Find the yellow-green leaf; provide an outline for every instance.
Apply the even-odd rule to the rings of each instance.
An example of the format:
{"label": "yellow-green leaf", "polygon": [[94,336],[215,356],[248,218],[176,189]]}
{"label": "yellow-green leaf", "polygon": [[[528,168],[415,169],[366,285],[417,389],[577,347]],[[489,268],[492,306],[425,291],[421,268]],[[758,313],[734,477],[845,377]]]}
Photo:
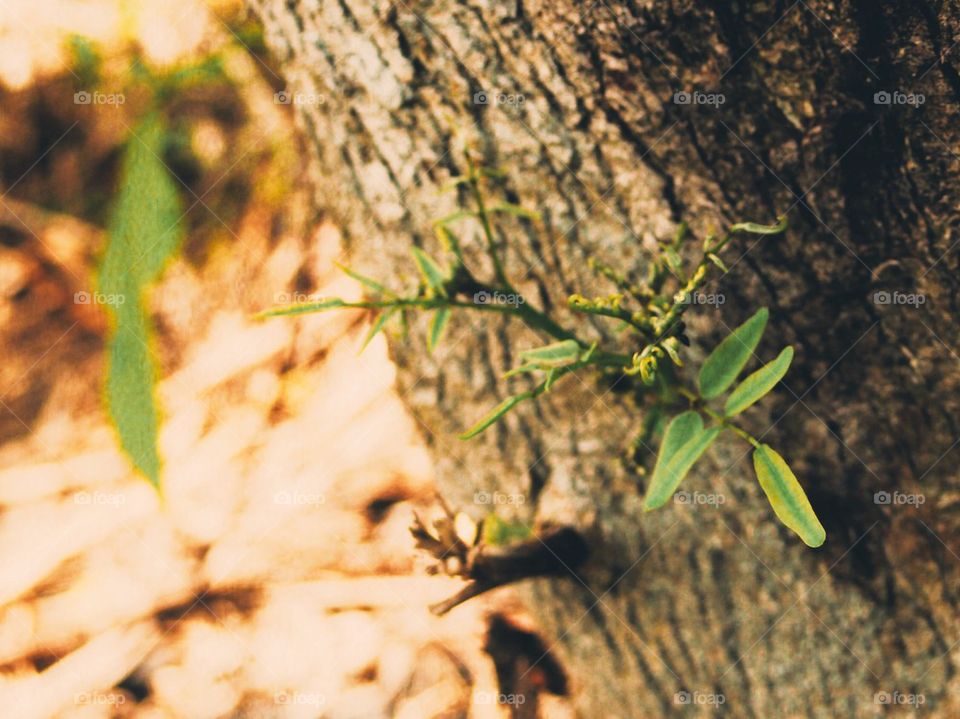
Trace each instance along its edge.
{"label": "yellow-green leaf", "polygon": [[365,338],[361,346],[360,350],[361,354],[375,336],[382,330],[388,320],[398,311],[396,307],[391,307],[379,313],[376,320]]}
{"label": "yellow-green leaf", "polygon": [[778,234],[784,231],[787,227],[787,220],[785,215],[778,220],[777,225],[764,225],[751,222],[739,223],[733,225],[730,229],[731,234],[738,232],[745,232],[764,235]]}
{"label": "yellow-green leaf", "polygon": [[428,338],[428,349],[431,353],[438,345],[451,315],[451,311],[449,307],[442,307],[437,309],[431,322]]}
{"label": "yellow-green leaf", "polygon": [[752,355],[763,334],[768,317],[768,308],[762,308],[724,339],[706,359],[700,371],[698,381],[701,395],[706,399],[711,399],[721,394],[732,384]]}
{"label": "yellow-green leaf", "polygon": [[537,348],[520,352],[520,357],[525,363],[547,368],[564,366],[574,363],[580,358],[581,346],[576,340],[570,339],[557,342]]}
{"label": "yellow-green leaf", "polygon": [[644,501],[644,510],[649,511],[661,507],[669,501],[677,487],[696,461],[714,440],[719,433],[720,428],[704,429],[702,419],[697,412],[690,410],[674,418],[667,427],[654,470]]}
{"label": "yellow-green leaf", "polygon": [[446,291],[444,285],[446,281],[446,274],[441,268],[437,262],[418,247],[413,247],[412,252],[414,259],[421,274],[428,287],[435,291],[439,295],[446,297]]}
{"label": "yellow-green leaf", "polygon": [[793,348],[789,346],[784,348],[778,357],[750,375],[737,386],[727,399],[725,405],[725,414],[729,417],[734,416],[745,410],[771,391],[787,372],[794,356]]}
{"label": "yellow-green leaf", "polygon": [[348,303],[340,299],[335,298],[318,302],[307,302],[291,305],[285,305],[272,308],[253,315],[255,319],[262,319],[270,317],[283,316],[291,316],[322,311],[335,308],[352,307],[359,306],[355,303]]}
{"label": "yellow-green leaf", "polygon": [[782,523],[794,532],[810,547],[819,547],[825,542],[826,534],[800,484],[787,464],[781,456],[766,444],[762,444],[754,451],[753,458],[755,470],[760,483],[775,513]]}
{"label": "yellow-green leaf", "polygon": [[340,270],[369,289],[378,294],[382,294],[393,295],[384,286],[375,280],[358,273],[343,265],[335,263]]}

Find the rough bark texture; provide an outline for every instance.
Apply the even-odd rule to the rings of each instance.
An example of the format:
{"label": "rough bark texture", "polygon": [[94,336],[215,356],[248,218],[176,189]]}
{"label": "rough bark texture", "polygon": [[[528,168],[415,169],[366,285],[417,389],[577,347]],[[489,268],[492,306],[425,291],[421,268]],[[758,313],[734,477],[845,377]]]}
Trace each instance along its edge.
{"label": "rough bark texture", "polygon": [[[476,489],[524,493],[526,518],[577,523],[589,533],[594,552],[586,585],[541,579],[528,585],[532,606],[565,659],[583,717],[649,717],[717,713],[738,717],[868,717],[886,712],[876,693],[923,694],[926,715],[957,717],[958,493],[957,297],[958,71],[960,16],[956,2],[850,0],[781,2],[557,2],[252,0],[293,91],[323,96],[297,107],[317,175],[319,207],[343,225],[356,266],[397,283],[412,280],[411,243],[437,251],[429,221],[457,207],[456,195],[438,195],[438,186],[464,170],[461,147],[471,140],[489,164],[507,167],[506,196],[543,212],[542,226],[503,223],[510,271],[533,302],[561,308],[566,294],[608,292],[585,266],[590,254],[622,267],[643,268],[646,248],[684,219],[701,239],[711,227],[747,219],[765,222],[790,209],[789,235],[737,244],[727,256],[734,269],[710,290],[726,294],[725,306],[697,312],[695,355],[762,304],[772,307],[762,358],[791,342],[798,354],[785,385],[747,422],[792,462],[829,534],[822,550],[808,550],[776,522],[754,478],[744,445],[728,437],[686,481],[686,489],[724,494],[721,508],[676,506],[642,515],[643,476],[626,451],[644,413],[635,391],[572,378],[469,444],[453,437],[509,391],[498,375],[538,339],[520,326],[487,316],[456,316],[444,347],[427,357],[421,335],[394,347],[403,393],[433,447],[449,502],[473,508]],[[874,92],[923,93],[923,105],[878,106]],[[877,304],[875,291],[924,294],[922,307]],[[674,104],[675,91],[724,94],[722,106]],[[920,506],[875,504],[880,490],[923,494]],[[477,104],[478,91],[524,95],[523,104]],[[726,697],[720,709],[696,704],[712,693]],[[564,323],[603,328],[559,311]],[[680,690],[700,693],[691,705],[677,701]]]}

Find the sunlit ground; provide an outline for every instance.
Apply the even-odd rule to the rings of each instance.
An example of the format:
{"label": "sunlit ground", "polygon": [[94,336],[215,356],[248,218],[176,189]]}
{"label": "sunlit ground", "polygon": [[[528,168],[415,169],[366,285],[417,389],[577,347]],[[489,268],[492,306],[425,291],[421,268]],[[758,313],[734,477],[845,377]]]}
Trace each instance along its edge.
{"label": "sunlit ground", "polygon": [[[359,297],[360,288],[333,267],[342,254],[336,227],[311,215],[290,109],[272,101],[282,81],[259,56],[256,31],[235,2],[4,0],[0,15],[0,362],[0,716],[15,717],[498,717],[509,713],[491,699],[496,691],[495,666],[482,648],[489,615],[495,612],[523,621],[507,590],[468,603],[439,620],[425,607],[456,592],[457,582],[425,575],[408,530],[415,506],[429,512],[435,506],[429,457],[393,389],[393,371],[382,335],[358,355],[368,325],[364,315],[339,313],[255,322],[253,312],[300,295]],[[187,88],[172,99],[181,147],[174,170],[182,184],[187,241],[151,295],[162,410],[163,498],[134,473],[105,417],[103,395],[105,313],[90,297],[117,176],[117,157],[144,107],[130,65],[137,52],[157,72],[216,54],[223,59],[223,78]],[[97,87],[88,87],[83,53],[92,46],[102,60]],[[78,102],[76,92],[125,95],[123,101]],[[541,716],[569,716],[557,699],[541,708]]]}

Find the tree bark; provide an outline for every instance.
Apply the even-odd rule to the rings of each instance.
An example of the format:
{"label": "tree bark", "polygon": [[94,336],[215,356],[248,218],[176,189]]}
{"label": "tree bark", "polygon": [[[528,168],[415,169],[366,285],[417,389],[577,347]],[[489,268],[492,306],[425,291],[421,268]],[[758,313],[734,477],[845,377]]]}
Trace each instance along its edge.
{"label": "tree bark", "polygon": [[[542,222],[501,222],[508,269],[529,301],[554,309],[564,324],[617,343],[607,325],[567,313],[565,296],[613,291],[586,268],[588,256],[642,273],[654,244],[686,220],[695,238],[739,220],[770,222],[788,211],[788,234],[740,241],[724,256],[733,270],[709,290],[726,296],[723,306],[690,312],[694,360],[759,306],[770,306],[772,319],[758,354],[766,359],[790,342],[798,353],[784,384],[745,421],[789,460],[828,532],[826,545],[810,551],[776,521],[753,475],[745,445],[726,435],[685,481],[686,490],[723,494],[721,507],[676,505],[644,515],[640,507],[651,450],[630,451],[648,402],[633,384],[608,385],[578,374],[469,443],[454,437],[511,391],[499,374],[516,364],[517,352],[544,342],[518,323],[484,313],[454,316],[444,344],[430,356],[419,324],[408,343],[392,343],[403,394],[434,451],[445,496],[452,505],[481,512],[473,494],[479,490],[521,494],[523,519],[576,525],[588,536],[592,550],[585,580],[539,579],[523,585],[532,607],[565,662],[584,717],[649,717],[719,713],[737,717],[869,717],[920,694],[929,716],[957,717],[958,570],[960,566],[958,380],[958,133],[960,15],[957,2],[848,0],[780,2],[570,2],[252,0],[292,92],[309,93],[294,101],[316,178],[318,208],[342,225],[355,268],[402,287],[414,283],[411,244],[439,255],[430,220],[459,208],[457,195],[437,189],[465,169],[461,148],[471,142],[489,165],[507,168],[503,196],[542,212]],[[722,93],[723,105],[677,104],[675,92]],[[879,91],[923,94],[923,104],[875,104]],[[924,504],[877,504],[878,491],[923,496]],[[883,291],[923,296],[922,305],[881,304]],[[720,710],[705,703],[722,694]],[[464,237],[476,256],[481,243]]]}

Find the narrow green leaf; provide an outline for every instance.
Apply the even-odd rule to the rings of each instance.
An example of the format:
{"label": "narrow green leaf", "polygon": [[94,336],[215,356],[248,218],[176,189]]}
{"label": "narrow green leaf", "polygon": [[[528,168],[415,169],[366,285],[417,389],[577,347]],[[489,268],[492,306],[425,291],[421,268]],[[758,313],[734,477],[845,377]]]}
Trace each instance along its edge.
{"label": "narrow green leaf", "polygon": [[725,415],[729,417],[735,416],[752,405],[772,390],[787,372],[794,356],[793,347],[785,347],[777,358],[748,376],[728,397],[725,404]]}
{"label": "narrow green leaf", "polygon": [[787,464],[780,455],[764,443],[754,451],[753,458],[755,470],[760,483],[775,513],[782,523],[798,535],[808,546],[819,547],[825,542],[826,534],[800,484]]}
{"label": "narrow green leaf", "polygon": [[538,348],[524,351],[519,354],[525,363],[541,367],[560,367],[574,363],[579,359],[582,348],[576,340],[564,340]]}
{"label": "narrow green leaf", "polygon": [[359,352],[362,353],[375,336],[381,331],[389,319],[397,312],[397,308],[393,307],[379,313],[376,320],[364,340],[362,344]]}
{"label": "narrow green leaf", "polygon": [[459,210],[445,216],[434,220],[434,226],[444,226],[462,219],[472,218],[476,217],[475,211]]}
{"label": "narrow green leaf", "polygon": [[494,213],[503,213],[518,217],[534,220],[539,220],[541,216],[537,212],[512,203],[503,202],[489,208],[489,212]]}
{"label": "narrow green leaf", "polygon": [[644,500],[644,510],[649,511],[661,507],[669,501],[678,486],[694,464],[720,433],[720,428],[704,429],[700,416],[692,410],[682,414],[673,420],[668,426],[653,475]]}
{"label": "narrow green leaf", "polygon": [[253,316],[256,319],[262,319],[270,317],[283,316],[292,316],[301,314],[317,312],[335,308],[346,308],[358,306],[356,303],[349,303],[337,298],[318,302],[302,303],[298,304],[281,306],[262,311]]}
{"label": "narrow green leaf", "polygon": [[557,373],[557,368],[549,368],[546,373],[546,377],[544,383],[544,391],[549,392],[552,386],[556,379]]}
{"label": "narrow green leaf", "polygon": [[140,308],[120,311],[116,330],[109,341],[108,356],[109,367],[106,384],[106,396],[110,417],[118,432],[121,446],[131,459],[136,468],[157,488],[160,484],[160,460],[157,444],[159,413],[155,400],[154,387],[157,376],[157,366],[148,348],[150,328],[148,318]]}
{"label": "narrow green leaf", "polygon": [[438,345],[450,318],[452,310],[448,307],[441,307],[435,312],[431,322],[428,338],[428,349],[431,353]]}
{"label": "narrow green leaf", "polygon": [[711,399],[719,395],[731,385],[750,358],[764,331],[768,317],[768,308],[761,308],[758,312],[737,328],[717,346],[705,361],[700,371],[698,381],[701,395],[706,399]]}
{"label": "narrow green leaf", "polygon": [[507,398],[500,403],[477,423],[463,434],[458,437],[463,440],[469,439],[481,433],[508,412],[515,406],[521,402],[532,397],[532,392],[528,391]]}
{"label": "narrow green leaf", "polygon": [[160,484],[160,460],[157,444],[159,417],[154,388],[158,372],[150,348],[152,328],[145,306],[145,294],[181,242],[182,234],[180,197],[176,184],[162,160],[166,130],[159,116],[150,115],[134,128],[124,150],[119,191],[108,231],[108,241],[99,275],[99,287],[102,293],[116,300],[107,305],[111,321],[108,336],[108,360],[105,396],[109,416],[118,433],[120,444],[136,468],[156,486]]}
{"label": "narrow green leaf", "polygon": [[543,371],[542,368],[536,365],[528,364],[523,364],[508,371],[502,375],[503,380],[511,377],[526,373],[533,373]]}
{"label": "narrow green leaf", "polygon": [[787,221],[786,216],[779,218],[777,225],[764,225],[751,222],[739,223],[733,225],[730,229],[730,233],[743,232],[765,235],[778,234],[784,231],[787,227]]}
{"label": "narrow green leaf", "polygon": [[447,297],[444,285],[446,280],[446,274],[441,268],[438,263],[418,247],[413,247],[412,250],[413,257],[424,280],[429,287],[442,296]]}
{"label": "narrow green leaf", "polygon": [[719,256],[712,252],[707,254],[708,259],[724,273],[729,273],[729,270],[725,264]]}
{"label": "narrow green leaf", "polygon": [[435,233],[444,250],[454,255],[460,265],[464,264],[460,243],[457,237],[447,226],[437,225],[435,228]]}
{"label": "narrow green leaf", "polygon": [[389,292],[384,286],[375,280],[360,274],[341,264],[335,263],[338,268],[343,272],[369,289],[373,290],[375,293],[393,296],[393,293]]}

